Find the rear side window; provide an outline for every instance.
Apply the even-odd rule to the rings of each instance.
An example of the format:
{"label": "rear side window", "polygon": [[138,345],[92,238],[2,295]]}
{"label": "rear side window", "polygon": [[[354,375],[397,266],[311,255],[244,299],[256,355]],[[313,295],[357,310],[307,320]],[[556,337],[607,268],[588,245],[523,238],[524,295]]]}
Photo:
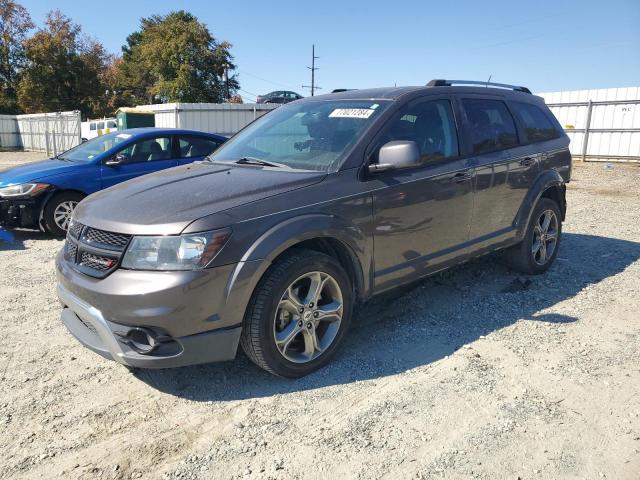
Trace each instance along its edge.
{"label": "rear side window", "polygon": [[180,158],[186,158],[201,157],[209,155],[220,145],[220,143],[212,139],[196,136],[181,136],[179,139],[179,144]]}
{"label": "rear side window", "polygon": [[515,114],[518,117],[524,128],[524,133],[526,138],[526,142],[531,143],[554,139],[559,137],[559,133],[540,107],[531,104],[518,102],[512,102],[512,107]]}
{"label": "rear side window", "polygon": [[382,137],[381,145],[390,141],[399,140],[409,140],[417,143],[421,153],[422,161],[425,162],[458,157],[458,145],[456,128],[451,106],[449,100],[430,100],[417,103],[413,103],[402,110],[395,119],[391,120]]}
{"label": "rear side window", "polygon": [[474,155],[508,148],[518,145],[518,141],[516,129],[513,119],[504,102],[498,100],[480,99],[463,99],[462,103],[468,119],[470,127],[470,135]]}

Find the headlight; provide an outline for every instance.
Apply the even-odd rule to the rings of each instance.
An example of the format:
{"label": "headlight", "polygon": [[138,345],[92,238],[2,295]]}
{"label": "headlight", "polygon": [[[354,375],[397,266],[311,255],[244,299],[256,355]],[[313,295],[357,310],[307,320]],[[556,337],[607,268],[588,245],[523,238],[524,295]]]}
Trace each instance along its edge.
{"label": "headlight", "polygon": [[0,188],[0,197],[28,196],[32,197],[36,195],[44,190],[50,186],[48,184],[36,183],[26,183],[24,184],[14,185]]}
{"label": "headlight", "polygon": [[122,261],[122,268],[138,270],[192,270],[205,268],[211,262],[227,241],[231,233],[231,229],[223,229],[214,231],[177,236],[135,236],[131,241]]}

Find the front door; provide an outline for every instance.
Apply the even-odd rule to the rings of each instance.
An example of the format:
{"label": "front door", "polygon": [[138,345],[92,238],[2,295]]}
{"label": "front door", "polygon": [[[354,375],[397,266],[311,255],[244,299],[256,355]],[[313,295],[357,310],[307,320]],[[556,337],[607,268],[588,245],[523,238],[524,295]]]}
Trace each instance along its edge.
{"label": "front door", "polygon": [[457,257],[469,236],[469,227],[473,203],[472,177],[466,160],[459,157],[457,128],[449,98],[430,97],[412,101],[395,116],[384,129],[376,143],[378,148],[388,141],[399,140],[409,140],[417,142],[421,152],[423,165],[417,168],[382,172],[372,178],[374,213],[374,251],[375,289],[380,291],[424,275]]}
{"label": "front door", "polygon": [[102,184],[102,188],[106,188],[130,179],[143,175],[175,166],[177,166],[177,160],[172,156],[171,136],[160,136],[158,137],[145,138],[127,146],[115,154],[121,156],[121,162],[116,165],[109,165],[103,164],[101,168]]}

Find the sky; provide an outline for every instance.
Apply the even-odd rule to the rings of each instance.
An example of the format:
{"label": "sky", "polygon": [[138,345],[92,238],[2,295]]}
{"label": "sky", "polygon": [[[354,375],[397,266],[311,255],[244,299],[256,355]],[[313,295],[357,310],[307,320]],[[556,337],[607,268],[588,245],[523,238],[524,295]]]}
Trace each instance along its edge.
{"label": "sky", "polygon": [[309,91],[301,86],[310,84],[311,46],[316,45],[316,84],[323,88],[316,93],[327,93],[336,88],[360,88],[399,85],[422,85],[434,78],[485,80],[528,86],[534,92],[634,86],[640,86],[640,0],[561,0],[511,1],[481,0],[476,1],[428,0],[362,1],[358,0],[272,1],[139,0],[95,2],[71,0],[19,0],[29,11],[36,25],[41,25],[48,10],[57,8],[81,25],[83,32],[101,41],[110,53],[119,53],[128,34],[138,29],[141,17],[182,9],[191,12],[207,25],[216,39],[231,42],[243,98],[247,101],[255,100],[255,95],[275,90],[293,90],[307,97]]}

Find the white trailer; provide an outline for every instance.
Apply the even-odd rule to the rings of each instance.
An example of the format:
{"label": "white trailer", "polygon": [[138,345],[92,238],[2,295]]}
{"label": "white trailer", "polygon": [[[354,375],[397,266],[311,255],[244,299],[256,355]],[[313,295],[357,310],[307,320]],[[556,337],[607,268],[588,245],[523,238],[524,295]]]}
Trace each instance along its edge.
{"label": "white trailer", "polygon": [[118,130],[117,123],[115,118],[105,118],[97,120],[89,120],[81,123],[81,131],[82,141],[86,141],[111,132]]}

